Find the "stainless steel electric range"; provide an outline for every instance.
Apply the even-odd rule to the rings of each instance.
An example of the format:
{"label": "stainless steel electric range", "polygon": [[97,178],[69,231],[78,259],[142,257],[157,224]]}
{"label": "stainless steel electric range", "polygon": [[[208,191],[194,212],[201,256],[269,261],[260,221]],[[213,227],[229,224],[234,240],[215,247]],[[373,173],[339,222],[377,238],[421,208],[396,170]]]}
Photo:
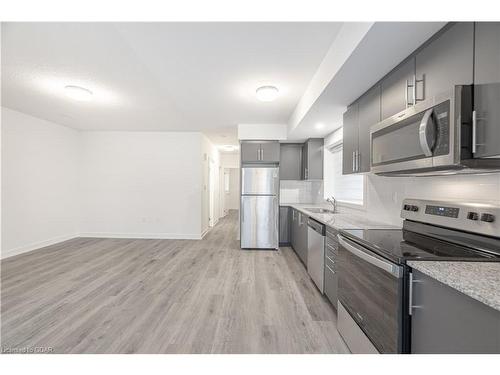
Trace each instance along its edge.
{"label": "stainless steel electric range", "polygon": [[401,216],[404,220],[402,229],[341,230],[339,236],[339,330],[352,352],[410,353],[411,296],[412,273],[406,262],[410,260],[455,261],[500,261],[500,203],[463,203],[410,199],[406,199],[402,204]]}

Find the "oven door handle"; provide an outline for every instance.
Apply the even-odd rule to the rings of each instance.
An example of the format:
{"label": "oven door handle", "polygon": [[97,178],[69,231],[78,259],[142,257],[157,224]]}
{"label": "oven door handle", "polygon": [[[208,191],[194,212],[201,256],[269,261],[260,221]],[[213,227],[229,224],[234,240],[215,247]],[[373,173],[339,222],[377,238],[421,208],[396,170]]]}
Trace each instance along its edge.
{"label": "oven door handle", "polygon": [[346,250],[355,256],[383,270],[398,278],[402,277],[402,272],[401,267],[397,265],[390,262],[387,262],[376,257],[372,256],[349,243],[347,239],[340,235],[338,235],[339,244]]}
{"label": "oven door handle", "polygon": [[[427,132],[429,124],[432,120],[433,108],[426,111],[421,121],[419,128],[419,137],[420,145],[423,151],[425,156],[429,157],[432,156],[432,147],[434,146],[435,140],[430,145],[427,136]],[[432,135],[435,137],[435,134]]]}

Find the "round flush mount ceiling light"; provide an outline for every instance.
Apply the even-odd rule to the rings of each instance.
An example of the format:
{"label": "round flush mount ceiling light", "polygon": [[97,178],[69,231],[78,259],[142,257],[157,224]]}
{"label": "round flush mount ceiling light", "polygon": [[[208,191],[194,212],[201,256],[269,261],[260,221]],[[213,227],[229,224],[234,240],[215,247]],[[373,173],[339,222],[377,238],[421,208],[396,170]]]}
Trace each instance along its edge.
{"label": "round flush mount ceiling light", "polygon": [[316,123],[315,126],[316,129],[319,130],[323,129],[325,127],[324,123]]}
{"label": "round flush mount ceiling light", "polygon": [[67,96],[75,100],[80,101],[89,101],[91,100],[93,95],[92,91],[82,87],[73,85],[69,85],[65,86],[65,92]]}
{"label": "round flush mount ceiling light", "polygon": [[266,102],[271,102],[277,99],[277,98],[279,94],[279,89],[274,86],[263,86],[256,89],[256,96],[259,101]]}

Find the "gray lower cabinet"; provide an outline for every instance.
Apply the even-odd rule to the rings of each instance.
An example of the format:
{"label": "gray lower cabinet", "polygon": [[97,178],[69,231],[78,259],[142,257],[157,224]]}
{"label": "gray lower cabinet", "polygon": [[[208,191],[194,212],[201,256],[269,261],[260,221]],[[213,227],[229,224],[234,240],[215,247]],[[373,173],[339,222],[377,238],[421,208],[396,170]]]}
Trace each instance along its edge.
{"label": "gray lower cabinet", "polygon": [[487,157],[500,157],[500,22],[476,22],[475,27],[474,93],[474,108],[476,120],[476,150],[474,157],[482,158]]}
{"label": "gray lower cabinet", "polygon": [[298,214],[298,228],[297,247],[296,251],[299,257],[307,268],[308,248],[308,227],[307,222],[308,216],[304,214],[299,211]]}
{"label": "gray lower cabinet", "polygon": [[342,150],[343,154],[342,156],[343,170],[343,174],[351,174],[356,172],[355,164],[356,156],[355,157],[358,147],[358,136],[359,138],[358,129],[358,104],[357,102],[348,107],[347,111],[343,115],[343,146]]}
{"label": "gray lower cabinet", "polygon": [[333,306],[337,309],[338,295],[338,286],[337,263],[338,249],[337,232],[334,228],[327,227],[326,231],[325,252],[325,260],[324,291],[326,296]]}
{"label": "gray lower cabinet", "polygon": [[298,254],[299,244],[299,234],[300,230],[299,225],[299,211],[295,209],[291,208],[292,214],[291,227],[290,239],[291,245],[294,251]]}
{"label": "gray lower cabinet", "polygon": [[431,41],[420,49],[416,55],[415,68],[416,66],[416,102],[428,99],[447,91],[452,90],[455,85],[469,85],[473,83],[474,37],[474,24],[471,22],[461,22],[450,24],[439,32]]}
{"label": "gray lower cabinet", "polygon": [[242,163],[262,162],[273,163],[278,163],[280,160],[280,145],[278,141],[245,141],[241,143],[241,159]]}
{"label": "gray lower cabinet", "polygon": [[323,154],[324,138],[311,138],[306,141],[303,146],[302,153],[302,179],[307,180],[323,180]]}
{"label": "gray lower cabinet", "polygon": [[413,270],[413,289],[411,327],[411,353],[417,353],[500,353],[500,312],[416,270]]}
{"label": "gray lower cabinet", "polygon": [[385,119],[395,114],[404,110],[409,106],[413,104],[413,91],[411,87],[415,73],[415,59],[413,56],[408,58],[397,67],[381,81],[381,120]]}
{"label": "gray lower cabinet", "polygon": [[302,176],[302,152],[303,144],[293,144],[295,143],[285,144],[284,143],[280,145],[280,180],[301,180]]}
{"label": "gray lower cabinet", "polygon": [[302,213],[298,210],[292,209],[292,214],[291,235],[290,233],[291,243],[292,247],[298,256],[305,265],[307,265],[307,254],[308,250],[307,245],[307,235],[308,231],[307,222],[307,216]]}
{"label": "gray lower cabinet", "polygon": [[279,244],[289,244],[291,241],[291,233],[292,219],[291,221],[292,214],[292,210],[289,206],[280,207],[279,224]]}

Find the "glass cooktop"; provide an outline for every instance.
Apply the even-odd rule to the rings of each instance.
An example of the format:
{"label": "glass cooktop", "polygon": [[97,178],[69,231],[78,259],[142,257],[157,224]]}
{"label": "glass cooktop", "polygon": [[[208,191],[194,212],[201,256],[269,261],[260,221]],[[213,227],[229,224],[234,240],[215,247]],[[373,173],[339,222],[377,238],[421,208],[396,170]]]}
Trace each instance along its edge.
{"label": "glass cooktop", "polygon": [[[484,246],[483,242],[489,245],[488,241],[476,242],[469,240],[468,246],[447,241],[443,239],[434,238],[404,229],[353,229],[349,230],[342,230],[340,233],[351,240],[388,259],[402,264],[409,260],[440,260],[444,261],[448,260],[461,261],[500,261],[500,254],[488,251],[490,246]],[[499,246],[495,239],[496,244],[492,243],[492,247]],[[475,246],[479,243],[482,246]]]}

